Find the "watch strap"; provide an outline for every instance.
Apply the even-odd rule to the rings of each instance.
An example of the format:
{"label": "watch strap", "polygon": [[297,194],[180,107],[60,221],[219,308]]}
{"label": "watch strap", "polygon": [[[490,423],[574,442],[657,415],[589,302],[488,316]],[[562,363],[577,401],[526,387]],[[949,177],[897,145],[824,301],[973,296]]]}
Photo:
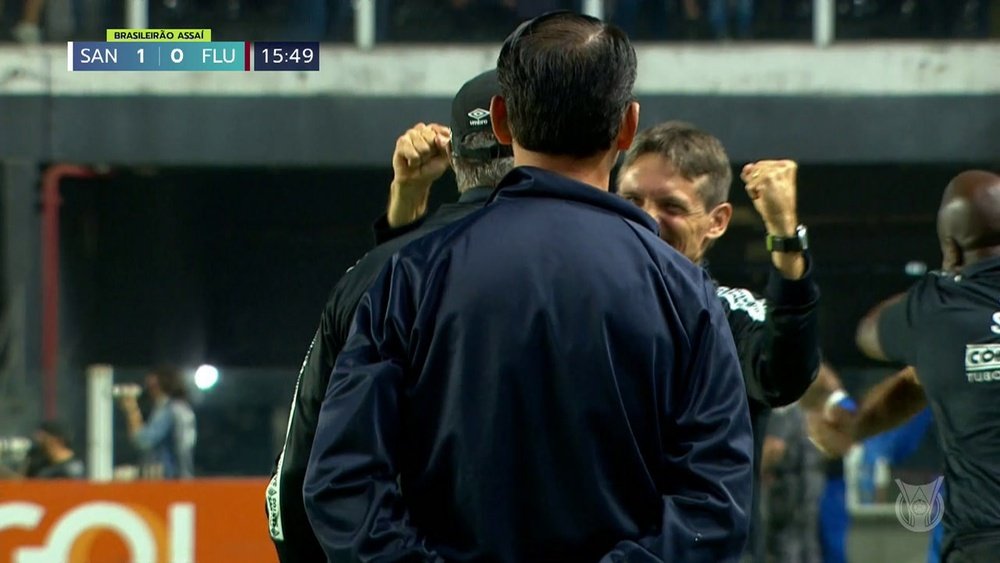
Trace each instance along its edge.
{"label": "watch strap", "polygon": [[786,237],[777,236],[769,234],[766,239],[767,248],[769,252],[801,252],[808,249],[808,234],[805,225],[799,225],[794,236]]}

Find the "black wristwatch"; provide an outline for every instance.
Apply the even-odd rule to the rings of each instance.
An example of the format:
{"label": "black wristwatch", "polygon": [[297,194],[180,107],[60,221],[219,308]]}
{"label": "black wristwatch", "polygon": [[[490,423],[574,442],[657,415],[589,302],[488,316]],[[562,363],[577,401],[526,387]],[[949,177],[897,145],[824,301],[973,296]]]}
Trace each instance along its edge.
{"label": "black wristwatch", "polygon": [[769,252],[801,252],[808,249],[808,238],[806,226],[798,225],[794,236],[788,237],[775,236],[769,234],[766,239],[767,248]]}

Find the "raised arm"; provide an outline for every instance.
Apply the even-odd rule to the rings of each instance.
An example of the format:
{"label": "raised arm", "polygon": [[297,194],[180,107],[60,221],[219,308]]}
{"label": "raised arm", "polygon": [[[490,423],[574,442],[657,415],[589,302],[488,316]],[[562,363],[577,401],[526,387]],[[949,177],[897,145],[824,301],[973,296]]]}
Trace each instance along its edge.
{"label": "raised arm", "polygon": [[402,235],[419,226],[426,215],[430,190],[433,183],[439,179],[451,165],[450,143],[451,131],[443,125],[418,123],[398,138],[392,159],[394,177],[390,185],[390,195],[385,215],[376,220],[373,227],[377,245]]}
{"label": "raised arm", "polygon": [[792,161],[762,161],[745,166],[742,174],[747,190],[764,222],[769,237],[782,237],[783,243],[770,243],[773,269],[765,291],[766,305],[750,295],[739,295],[737,290],[722,291],[719,296],[727,300],[732,311],[730,322],[739,344],[748,391],[751,398],[770,407],[784,406],[798,400],[814,381],[820,362],[818,335],[818,313],[819,291],[812,278],[810,262],[797,235],[798,219],[796,209],[796,164]]}

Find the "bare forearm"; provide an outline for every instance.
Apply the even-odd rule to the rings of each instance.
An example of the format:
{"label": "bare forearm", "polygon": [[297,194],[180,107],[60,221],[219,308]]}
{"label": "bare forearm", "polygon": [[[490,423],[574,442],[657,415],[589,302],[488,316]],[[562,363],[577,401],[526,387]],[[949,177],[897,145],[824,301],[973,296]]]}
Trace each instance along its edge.
{"label": "bare forearm", "polygon": [[400,227],[412,223],[426,214],[429,195],[429,185],[424,190],[405,187],[394,181],[391,186],[390,198],[387,209],[387,220],[391,227]]}
{"label": "bare forearm", "polygon": [[761,458],[761,472],[767,472],[774,468],[783,458],[787,448],[785,440],[772,436],[767,436],[762,449]]}
{"label": "bare forearm", "polygon": [[394,176],[391,184],[390,197],[387,209],[387,221],[390,227],[396,228],[410,224],[426,214],[430,187],[450,167],[450,129],[435,123],[428,124],[418,123],[397,139],[396,149],[393,154],[393,166]]}
{"label": "bare forearm", "polygon": [[857,417],[851,429],[851,438],[857,442],[899,426],[914,416],[926,407],[926,397],[912,367],[908,367],[874,387],[866,396],[862,403]]}
{"label": "bare forearm", "polygon": [[823,408],[827,400],[832,393],[843,388],[841,382],[832,368],[825,363],[822,363],[814,381],[799,400],[799,404],[803,409],[810,410]]}
{"label": "bare forearm", "polygon": [[143,428],[143,421],[141,412],[137,407],[126,409],[125,414],[127,428],[130,436],[134,436]]}
{"label": "bare forearm", "polygon": [[[803,252],[799,251],[792,252],[771,252],[772,263],[785,279],[794,280],[801,279],[805,273],[806,264]],[[796,236],[798,224],[798,219],[793,211],[776,219],[765,217],[765,225],[769,235],[790,238]]]}

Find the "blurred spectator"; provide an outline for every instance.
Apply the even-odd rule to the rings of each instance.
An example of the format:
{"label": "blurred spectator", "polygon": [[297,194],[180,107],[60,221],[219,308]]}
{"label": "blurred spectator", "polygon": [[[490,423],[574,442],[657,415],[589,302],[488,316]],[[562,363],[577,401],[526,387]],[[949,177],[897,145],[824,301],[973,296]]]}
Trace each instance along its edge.
{"label": "blurred spectator", "polygon": [[754,0],[708,0],[708,16],[712,31],[716,39],[730,39],[730,29],[731,9],[734,8],[736,19],[736,33],[738,38],[745,39],[751,37],[754,12]]}
{"label": "blurred spectator", "polygon": [[28,453],[28,461],[25,477],[40,479],[78,479],[86,477],[84,463],[76,455],[71,445],[71,437],[65,426],[55,421],[45,421],[39,427],[35,434],[32,450]]}
{"label": "blurred spectator", "polygon": [[991,0],[926,0],[916,4],[921,33],[926,36],[934,38],[969,37],[978,37],[985,38],[989,36],[990,12]]}
{"label": "blurred spectator", "polygon": [[30,44],[38,44],[41,40],[41,31],[40,24],[42,11],[44,7],[44,0],[25,0],[22,16],[20,22],[12,29],[12,35],[18,42]]}
{"label": "blurred spectator", "polygon": [[[661,39],[665,37],[668,18],[667,13],[667,2],[663,0],[615,0],[612,12],[612,21],[626,32],[633,40],[645,38],[650,35],[654,38]],[[641,27],[640,21],[647,25]]]}
{"label": "blurred spectator", "polygon": [[547,12],[564,9],[581,11],[581,0],[396,0],[391,15],[392,25],[392,40],[399,41],[435,42],[501,41],[519,22]]}
{"label": "blurred spectator", "polygon": [[701,19],[701,8],[699,0],[681,0],[681,4],[683,12],[685,23],[684,27],[686,31],[685,35],[690,38],[695,36]]}
{"label": "blurred spectator", "polygon": [[195,416],[190,404],[181,372],[172,367],[160,367],[148,374],[145,381],[145,390],[154,407],[148,422],[144,422],[136,397],[129,393],[118,398],[126,416],[129,435],[132,441],[146,456],[147,476],[156,476],[164,478],[189,478],[193,476],[193,453],[196,440]]}
{"label": "blurred spectator", "polygon": [[779,563],[820,563],[818,519],[819,503],[825,480],[824,465],[821,454],[808,440],[804,416],[797,404],[772,410],[762,453],[761,470],[763,474],[767,562]]}
{"label": "blurred spectator", "polygon": [[628,33],[631,38],[641,40],[661,40],[671,37],[690,39],[700,38],[704,36],[701,29],[702,9],[701,0],[616,0],[609,5],[612,21]]}
{"label": "blurred spectator", "polygon": [[[891,483],[890,468],[901,464],[917,452],[922,442],[933,427],[933,415],[929,407],[923,410],[903,425],[865,440],[858,470],[858,492],[861,502],[893,503],[899,490],[887,486]],[[940,521],[934,528],[928,547],[927,563],[939,563],[943,539],[944,527]],[[943,486],[940,493],[944,494]]]}
{"label": "blurred spectator", "polygon": [[819,529],[819,538],[823,563],[847,563],[847,538],[851,522],[847,507],[843,461],[839,458],[826,461],[826,483],[820,498]]}
{"label": "blurred spectator", "polygon": [[[302,41],[318,41],[331,40],[341,42],[352,42],[354,37],[353,23],[355,15],[354,2],[349,0],[292,0],[289,5],[292,39]],[[392,16],[397,0],[372,0],[375,5],[376,33],[375,42],[381,42],[389,39]]]}
{"label": "blurred spectator", "polygon": [[[463,39],[478,41],[498,40],[511,31],[518,24],[520,19],[518,13],[536,13],[536,6],[530,4],[530,0],[524,0],[519,3],[514,0],[449,0],[451,5],[455,31]],[[538,6],[540,13],[544,13],[546,5],[555,3],[548,0],[542,0]]]}
{"label": "blurred spectator", "polygon": [[[526,20],[548,12],[563,9],[571,9],[578,10],[578,6],[567,5],[567,2],[560,0],[500,0],[504,5],[513,10],[519,20]],[[570,4],[576,4],[575,1]]]}
{"label": "blurred spectator", "polygon": [[863,446],[861,462],[858,471],[858,491],[861,502],[876,503],[893,502],[896,492],[892,486],[891,468],[901,463],[915,452],[932,426],[933,418],[930,409],[926,408],[903,425],[865,440]]}

